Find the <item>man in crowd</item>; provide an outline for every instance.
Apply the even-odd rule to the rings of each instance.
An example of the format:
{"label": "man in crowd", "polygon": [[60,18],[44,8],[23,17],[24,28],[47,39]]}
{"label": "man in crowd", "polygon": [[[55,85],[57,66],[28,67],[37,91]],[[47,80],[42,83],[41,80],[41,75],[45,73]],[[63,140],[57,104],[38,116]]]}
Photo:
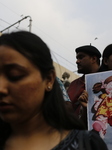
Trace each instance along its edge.
{"label": "man in crowd", "polygon": [[84,74],[79,78],[73,81],[70,85],[67,91],[71,101],[76,115],[82,120],[86,127],[87,127],[87,106],[88,96],[86,91],[85,90],[85,74],[94,73],[98,71],[100,66],[100,59],[101,55],[99,51],[96,47],[89,45],[85,45],[87,46],[83,46],[76,48],[75,53],[76,51],[76,65],[77,63],[78,73]]}

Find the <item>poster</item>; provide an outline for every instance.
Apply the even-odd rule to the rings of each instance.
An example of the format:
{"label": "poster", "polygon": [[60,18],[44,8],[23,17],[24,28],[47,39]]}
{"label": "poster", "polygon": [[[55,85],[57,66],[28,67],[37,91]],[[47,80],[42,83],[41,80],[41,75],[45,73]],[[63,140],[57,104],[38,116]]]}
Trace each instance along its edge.
{"label": "poster", "polygon": [[86,89],[88,93],[88,107],[87,111],[88,121],[88,130],[92,130],[99,134],[101,137],[106,143],[109,150],[112,150],[112,71],[106,71],[108,72],[104,72],[89,74],[85,76],[86,88]]}

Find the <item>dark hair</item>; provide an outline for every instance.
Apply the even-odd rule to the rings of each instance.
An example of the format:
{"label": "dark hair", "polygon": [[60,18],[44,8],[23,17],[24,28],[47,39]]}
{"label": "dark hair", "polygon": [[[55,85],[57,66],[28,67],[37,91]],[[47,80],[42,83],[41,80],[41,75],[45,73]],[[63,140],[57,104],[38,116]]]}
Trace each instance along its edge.
{"label": "dark hair", "polygon": [[[50,71],[53,70],[54,70],[53,62],[51,56],[49,48],[47,46],[39,37],[32,33],[25,31],[21,31],[17,32],[13,32],[9,34],[3,34],[0,38],[0,45],[3,45],[8,46],[13,48],[21,53],[31,61],[40,71],[43,79],[45,79],[48,74],[49,76]],[[68,111],[67,108],[66,104],[63,98],[62,92],[56,79],[53,86],[53,88],[50,92],[46,92],[43,104],[43,115],[47,123],[53,127],[59,130],[64,129],[84,129],[84,127],[82,123],[78,121],[78,120],[74,115],[74,114]],[[2,145],[6,140],[10,134],[11,133],[11,129],[9,125],[1,120],[0,121],[0,145]]]}
{"label": "dark hair", "polygon": [[99,70],[99,72],[102,71],[108,71],[108,66],[104,64],[104,59],[107,58],[108,59],[111,54],[112,56],[112,44],[108,45],[104,50],[102,56],[102,61],[101,66]]}

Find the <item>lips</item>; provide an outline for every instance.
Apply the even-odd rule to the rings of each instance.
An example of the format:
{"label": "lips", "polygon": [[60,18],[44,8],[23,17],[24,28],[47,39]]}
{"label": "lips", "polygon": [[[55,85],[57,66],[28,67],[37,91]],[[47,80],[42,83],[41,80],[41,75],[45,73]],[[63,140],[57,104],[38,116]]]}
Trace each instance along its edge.
{"label": "lips", "polygon": [[78,69],[81,68],[81,65],[78,65],[77,67]]}
{"label": "lips", "polygon": [[8,103],[2,102],[0,104],[0,112],[4,112],[8,111],[12,109],[13,105]]}

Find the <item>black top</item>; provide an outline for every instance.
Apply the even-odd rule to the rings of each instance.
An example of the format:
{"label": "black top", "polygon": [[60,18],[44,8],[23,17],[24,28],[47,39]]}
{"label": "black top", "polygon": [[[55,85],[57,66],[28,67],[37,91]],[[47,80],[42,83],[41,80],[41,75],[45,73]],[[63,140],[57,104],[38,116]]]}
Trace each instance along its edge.
{"label": "black top", "polygon": [[107,150],[107,147],[103,140],[95,133],[91,131],[84,131],[76,130],[72,130],[68,136],[63,140],[54,148],[51,150]]}

